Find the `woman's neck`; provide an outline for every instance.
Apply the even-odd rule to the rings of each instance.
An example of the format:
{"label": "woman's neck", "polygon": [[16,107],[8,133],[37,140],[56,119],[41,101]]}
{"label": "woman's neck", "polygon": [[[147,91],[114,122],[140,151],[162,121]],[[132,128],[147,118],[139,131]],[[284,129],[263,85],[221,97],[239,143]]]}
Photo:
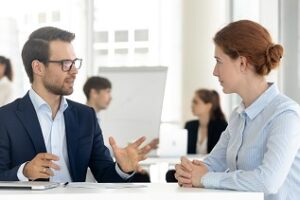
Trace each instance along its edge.
{"label": "woman's neck", "polygon": [[199,115],[199,117],[198,115],[200,124],[203,128],[203,126],[207,127],[209,122],[210,118],[209,114],[205,115]]}
{"label": "woman's neck", "polygon": [[257,98],[267,90],[269,86],[267,82],[264,78],[261,78],[254,81],[253,80],[247,84],[246,85],[239,94],[241,97],[243,101],[245,108],[249,107]]}

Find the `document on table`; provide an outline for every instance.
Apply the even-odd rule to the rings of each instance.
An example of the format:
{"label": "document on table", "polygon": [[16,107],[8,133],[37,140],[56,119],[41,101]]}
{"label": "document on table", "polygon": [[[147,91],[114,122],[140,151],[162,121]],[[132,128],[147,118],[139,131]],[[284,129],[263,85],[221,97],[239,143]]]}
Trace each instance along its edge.
{"label": "document on table", "polygon": [[147,187],[146,185],[130,183],[97,183],[79,182],[71,182],[73,183],[69,183],[67,187],[74,188],[94,189],[117,189],[134,188],[143,188]]}

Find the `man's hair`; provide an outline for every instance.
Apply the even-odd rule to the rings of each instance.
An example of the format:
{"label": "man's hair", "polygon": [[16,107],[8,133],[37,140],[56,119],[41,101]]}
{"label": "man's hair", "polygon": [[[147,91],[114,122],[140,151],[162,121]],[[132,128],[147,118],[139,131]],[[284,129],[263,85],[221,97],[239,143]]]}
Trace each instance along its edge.
{"label": "man's hair", "polygon": [[49,43],[52,41],[58,40],[71,43],[75,37],[75,34],[55,27],[42,27],[32,32],[27,41],[24,45],[23,47],[22,54],[22,58],[25,69],[31,83],[33,82],[33,78],[32,61],[37,60],[38,60],[46,65],[49,59]]}
{"label": "man's hair", "polygon": [[90,97],[90,93],[92,89],[95,89],[97,91],[107,89],[111,89],[112,87],[112,85],[110,81],[106,78],[98,76],[95,76],[88,78],[84,85],[83,90],[85,95],[88,101]]}

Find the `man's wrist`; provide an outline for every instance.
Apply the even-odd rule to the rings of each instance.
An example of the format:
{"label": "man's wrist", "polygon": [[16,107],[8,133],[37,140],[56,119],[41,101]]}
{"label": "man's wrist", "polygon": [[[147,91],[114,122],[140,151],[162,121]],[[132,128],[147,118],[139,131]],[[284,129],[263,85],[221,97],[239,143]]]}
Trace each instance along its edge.
{"label": "man's wrist", "polygon": [[128,179],[134,175],[136,173],[134,172],[130,173],[132,174],[128,174],[128,173],[123,171],[118,164],[117,162],[115,165],[115,169],[117,173],[118,173],[120,177],[124,179]]}
{"label": "man's wrist", "polygon": [[24,163],[19,167],[19,168],[17,172],[17,176],[20,182],[21,181],[29,181],[29,179],[25,176],[24,171],[25,166],[28,162],[28,161]]}
{"label": "man's wrist", "polygon": [[130,175],[134,173],[135,171],[134,170],[132,171],[127,172],[123,170],[121,166],[116,162],[116,163],[118,167],[122,172],[127,174]]}

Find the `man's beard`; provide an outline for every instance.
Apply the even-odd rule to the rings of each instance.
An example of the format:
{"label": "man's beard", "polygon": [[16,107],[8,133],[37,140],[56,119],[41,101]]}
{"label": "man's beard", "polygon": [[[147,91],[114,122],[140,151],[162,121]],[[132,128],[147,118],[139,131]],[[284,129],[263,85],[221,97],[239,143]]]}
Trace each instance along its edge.
{"label": "man's beard", "polygon": [[44,85],[45,87],[49,92],[53,94],[62,96],[63,95],[69,95],[73,93],[73,87],[72,87],[69,89],[64,88],[63,85],[60,87],[58,85],[52,84],[48,82],[45,82],[44,80]]}

